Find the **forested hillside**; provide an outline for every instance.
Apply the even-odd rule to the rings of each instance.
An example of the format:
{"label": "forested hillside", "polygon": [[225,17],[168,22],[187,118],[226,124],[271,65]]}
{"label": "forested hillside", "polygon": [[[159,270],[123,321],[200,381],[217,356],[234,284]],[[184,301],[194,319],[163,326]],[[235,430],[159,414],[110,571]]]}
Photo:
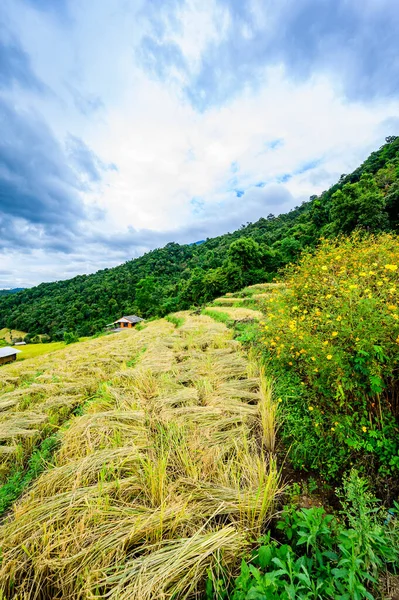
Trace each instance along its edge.
{"label": "forested hillside", "polygon": [[182,245],[171,243],[115,268],[103,270],[91,275],[82,275],[66,281],[42,284],[36,287],[0,297],[0,326],[27,331],[31,334],[46,333],[54,339],[61,339],[65,331],[75,331],[80,335],[91,335],[122,314],[136,313],[144,317],[160,315],[206,302],[228,291],[234,291],[246,285],[271,280],[281,267],[296,260],[303,248],[315,246],[321,236],[330,237],[360,229],[373,232],[399,230],[399,137],[393,136],[386,139],[386,143],[351,174],[341,176],[339,182],[326,191],[286,214],[278,216],[269,215],[232,233],[208,240],[201,244]]}

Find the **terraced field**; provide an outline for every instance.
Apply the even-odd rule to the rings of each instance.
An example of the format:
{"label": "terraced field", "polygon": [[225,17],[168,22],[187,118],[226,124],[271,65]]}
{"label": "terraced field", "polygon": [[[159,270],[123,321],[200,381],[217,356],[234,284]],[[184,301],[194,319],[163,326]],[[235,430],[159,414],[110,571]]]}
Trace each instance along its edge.
{"label": "terraced field", "polygon": [[0,587],[3,598],[50,600],[54,598],[83,599],[105,597],[113,600],[197,598],[203,594],[206,578],[218,580],[223,562],[225,578],[240,565],[241,557],[272,515],[281,486],[273,455],[274,418],[276,409],[269,383],[260,375],[256,361],[247,358],[225,325],[208,317],[178,313],[179,328],[164,319],[150,323],[141,331],[125,332],[73,345],[50,355],[2,367],[0,387],[0,425],[1,477],[5,488],[9,489],[16,472],[26,472],[38,447],[50,438],[56,441],[55,449],[38,474],[13,502],[0,527],[1,564]]}

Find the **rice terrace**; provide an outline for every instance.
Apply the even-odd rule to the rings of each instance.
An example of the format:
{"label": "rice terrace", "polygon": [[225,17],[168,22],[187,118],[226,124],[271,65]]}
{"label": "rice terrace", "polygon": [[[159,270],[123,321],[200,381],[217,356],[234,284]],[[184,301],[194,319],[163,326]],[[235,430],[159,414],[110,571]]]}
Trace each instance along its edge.
{"label": "rice terrace", "polygon": [[[183,322],[179,328],[165,320],[150,323],[143,329],[88,341],[30,361],[3,368],[1,382],[1,425],[2,477],[5,481],[17,462],[21,466],[40,440],[53,440],[55,446],[40,474],[4,521],[1,530],[2,561],[0,579],[4,597],[33,598],[88,598],[92,597],[131,598],[192,597],[210,572],[216,577],[222,561],[234,564],[272,515],[283,486],[273,456],[273,422],[263,423],[262,417],[271,405],[270,389],[260,375],[257,363],[248,359],[225,326],[205,316],[176,315]],[[9,508],[5,495],[0,496],[3,513]]]}

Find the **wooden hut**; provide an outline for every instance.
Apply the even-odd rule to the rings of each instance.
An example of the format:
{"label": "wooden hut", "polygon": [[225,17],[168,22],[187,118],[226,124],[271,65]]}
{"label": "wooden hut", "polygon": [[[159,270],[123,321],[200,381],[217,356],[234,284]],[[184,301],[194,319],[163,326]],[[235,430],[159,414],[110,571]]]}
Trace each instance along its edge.
{"label": "wooden hut", "polygon": [[133,327],[138,323],[144,320],[143,319],[135,315],[132,315],[128,316],[124,316],[113,323],[114,327],[119,329],[124,328],[131,328]]}
{"label": "wooden hut", "polygon": [[21,351],[15,348],[8,346],[4,347],[0,347],[0,365],[12,362],[16,360],[16,355],[21,352]]}

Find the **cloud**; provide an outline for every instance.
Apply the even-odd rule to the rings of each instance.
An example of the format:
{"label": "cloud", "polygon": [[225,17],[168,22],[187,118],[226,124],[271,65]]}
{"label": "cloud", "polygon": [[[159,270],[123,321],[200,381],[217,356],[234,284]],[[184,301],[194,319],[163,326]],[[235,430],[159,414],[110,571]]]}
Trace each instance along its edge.
{"label": "cloud", "polygon": [[72,135],[69,135],[66,142],[67,150],[70,159],[75,166],[80,176],[84,188],[86,188],[85,181],[92,183],[97,183],[101,181],[103,172],[107,170],[117,170],[117,166],[112,163],[106,165],[87,145],[84,141],[77,137]]}
{"label": "cloud", "polygon": [[82,93],[72,85],[68,84],[67,86],[72,96],[75,106],[83,116],[90,116],[100,110],[105,109],[104,104],[102,100],[98,95],[92,94],[84,94]]}
{"label": "cloud", "polygon": [[235,0],[153,0],[78,2],[71,0],[6,0],[0,63],[0,268],[11,271],[0,284],[10,287],[66,277],[121,263],[170,241],[189,243],[234,229],[269,213],[285,212],[334,183],[342,173],[352,171],[391,134],[398,133],[399,113],[397,94],[398,16],[394,11],[396,0],[315,0]]}
{"label": "cloud", "polygon": [[39,92],[44,92],[47,88],[38,78],[33,71],[29,57],[16,40],[10,40],[0,39],[0,89],[5,89],[16,84],[28,89]]}
{"label": "cloud", "polygon": [[68,164],[64,152],[48,127],[38,116],[32,113],[19,111],[16,106],[12,106],[0,99],[0,114],[2,135],[0,139],[0,209],[2,213],[25,219],[30,222],[46,224],[63,223],[67,226],[73,226],[76,220],[84,217],[84,210],[78,194],[79,183],[73,171]]}
{"label": "cloud", "polygon": [[[290,77],[298,81],[308,79],[316,73],[332,73],[349,100],[356,100],[399,95],[399,62],[397,58],[399,51],[399,13],[395,0],[365,0],[362,4],[347,0],[282,0],[278,2],[255,0],[248,2],[237,0],[219,0],[214,17],[224,24],[218,37],[212,37],[202,53],[199,64],[195,64],[188,74],[184,55],[173,44],[174,52],[162,52],[163,44],[158,41],[159,36],[166,36],[165,30],[154,32],[153,39],[145,37],[145,46],[152,46],[158,50],[156,54],[162,65],[157,75],[164,78],[167,69],[181,71],[188,79],[185,92],[195,108],[201,111],[216,105],[221,105],[248,87],[256,90],[263,84],[266,67],[282,65]],[[188,11],[191,4],[185,3]]]}

